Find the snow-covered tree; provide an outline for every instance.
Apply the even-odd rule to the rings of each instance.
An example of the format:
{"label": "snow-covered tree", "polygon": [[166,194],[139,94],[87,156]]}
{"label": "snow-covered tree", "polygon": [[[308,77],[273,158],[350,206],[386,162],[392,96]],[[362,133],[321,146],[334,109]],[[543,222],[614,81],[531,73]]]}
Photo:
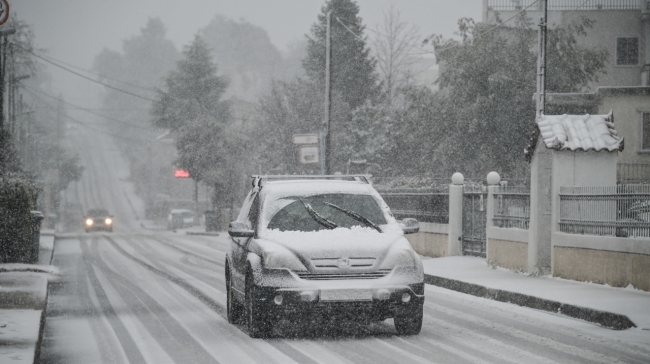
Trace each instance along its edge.
{"label": "snow-covered tree", "polygon": [[331,10],[331,72],[332,90],[341,94],[342,100],[347,103],[352,110],[363,104],[368,100],[375,100],[379,95],[378,76],[375,70],[375,61],[371,56],[364,33],[365,28],[359,15],[359,7],[353,0],[328,0],[322,8],[317,21],[312,27],[308,42],[307,56],[303,61],[303,65],[310,80],[315,82],[319,85],[324,85],[326,58],[326,43],[327,13]]}

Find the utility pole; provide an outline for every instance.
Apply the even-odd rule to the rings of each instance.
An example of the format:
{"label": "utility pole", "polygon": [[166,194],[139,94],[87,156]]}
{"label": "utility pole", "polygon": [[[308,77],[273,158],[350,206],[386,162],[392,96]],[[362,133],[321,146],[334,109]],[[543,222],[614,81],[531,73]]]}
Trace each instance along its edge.
{"label": "utility pole", "polygon": [[[7,36],[15,33],[17,31],[14,29],[8,29],[4,30],[0,30],[0,37],[2,44],[0,47],[0,130],[3,130],[5,126],[4,123],[5,119],[4,114],[4,103],[5,75],[7,56],[7,51],[8,41]],[[0,148],[4,142],[3,140],[0,140]]]}
{"label": "utility pole", "polygon": [[325,122],[326,126],[325,139],[325,174],[331,174],[331,13],[331,9],[327,14],[326,43],[326,55],[325,78]]}
{"label": "utility pole", "polygon": [[538,37],[538,44],[539,52],[537,66],[538,71],[537,74],[536,115],[538,116],[545,114],[545,100],[546,88],[545,84],[546,68],[547,21],[547,11],[548,7],[547,0],[541,0],[543,8],[543,15],[540,19]]}

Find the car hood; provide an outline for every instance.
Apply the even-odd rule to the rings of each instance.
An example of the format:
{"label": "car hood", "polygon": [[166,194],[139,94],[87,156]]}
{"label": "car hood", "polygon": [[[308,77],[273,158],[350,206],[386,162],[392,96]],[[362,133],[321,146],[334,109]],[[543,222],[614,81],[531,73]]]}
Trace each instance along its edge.
{"label": "car hood", "polygon": [[339,269],[337,261],[341,258],[350,259],[350,269],[376,269],[383,261],[391,249],[411,249],[401,230],[392,229],[392,231],[380,233],[370,228],[354,227],[352,229],[340,228],[315,232],[281,232],[276,230],[266,231],[260,238],[258,244],[262,251],[270,251],[285,250],[294,255],[311,271],[316,270]]}

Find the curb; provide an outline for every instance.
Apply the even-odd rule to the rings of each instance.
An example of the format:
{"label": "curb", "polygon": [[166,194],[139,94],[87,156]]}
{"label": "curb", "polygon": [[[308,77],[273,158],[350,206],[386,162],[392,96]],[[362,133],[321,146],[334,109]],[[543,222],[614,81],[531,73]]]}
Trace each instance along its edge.
{"label": "curb", "polygon": [[598,324],[616,330],[622,330],[637,327],[627,316],[559,302],[519,293],[489,288],[478,285],[442,277],[424,274],[424,283],[483,298],[489,299],[501,302],[510,303],[525,307],[556,313]]}
{"label": "curb", "polygon": [[[45,301],[43,309],[41,315],[39,331],[35,349],[34,364],[41,364],[41,358],[40,358],[42,342],[43,342],[44,328],[47,315],[47,310],[49,297],[50,283],[49,278],[46,289]],[[49,264],[52,265],[55,247],[56,245],[56,234],[53,242],[52,251]]]}

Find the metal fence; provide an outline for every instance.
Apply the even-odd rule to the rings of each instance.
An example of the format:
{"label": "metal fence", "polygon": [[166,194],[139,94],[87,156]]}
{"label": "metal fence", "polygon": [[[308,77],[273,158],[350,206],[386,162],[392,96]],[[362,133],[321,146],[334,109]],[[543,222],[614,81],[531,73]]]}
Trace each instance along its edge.
{"label": "metal fence", "polygon": [[397,219],[410,218],[415,218],[419,221],[423,222],[442,223],[447,224],[449,221],[449,186],[433,189],[378,189],[378,191]]}
{"label": "metal fence", "polygon": [[568,233],[617,236],[618,237],[650,237],[650,185],[632,184],[625,185],[598,187],[561,187],[560,192],[560,231]]}
{"label": "metal fence", "polygon": [[[641,9],[641,1],[637,0],[593,0],[585,2],[585,0],[548,0],[548,10],[565,10],[569,11],[574,10],[634,10]],[[522,10],[526,8],[531,11],[537,10],[541,10],[543,5],[543,1],[537,1],[537,4],[532,5],[536,0],[488,0],[487,5],[489,10],[507,11],[512,10]]]}
{"label": "metal fence", "polygon": [[494,208],[493,225],[497,227],[506,228],[528,229],[530,221],[530,189],[526,187],[497,187],[494,193]]}
{"label": "metal fence", "polygon": [[475,256],[486,257],[486,248],[487,198],[487,188],[483,185],[465,185],[463,189],[462,218],[462,251],[463,255],[471,255]]}
{"label": "metal fence", "polygon": [[619,163],[617,166],[617,180],[619,184],[631,184],[646,183],[650,183],[650,164],[637,164]]}

